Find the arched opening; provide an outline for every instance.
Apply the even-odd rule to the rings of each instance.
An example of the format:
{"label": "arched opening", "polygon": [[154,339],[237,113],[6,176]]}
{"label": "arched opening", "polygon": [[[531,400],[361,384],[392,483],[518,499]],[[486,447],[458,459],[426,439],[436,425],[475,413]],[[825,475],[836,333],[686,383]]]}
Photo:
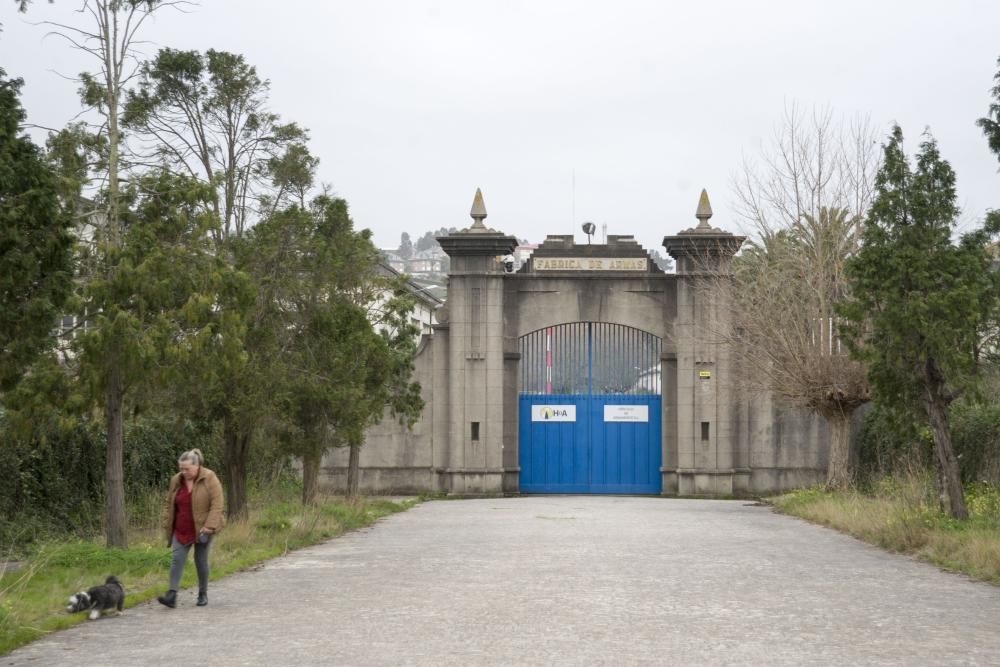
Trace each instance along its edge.
{"label": "arched opening", "polygon": [[519,400],[519,491],[527,493],[661,493],[661,338],[645,331],[628,326],[603,322],[576,322],[539,329],[520,337]]}

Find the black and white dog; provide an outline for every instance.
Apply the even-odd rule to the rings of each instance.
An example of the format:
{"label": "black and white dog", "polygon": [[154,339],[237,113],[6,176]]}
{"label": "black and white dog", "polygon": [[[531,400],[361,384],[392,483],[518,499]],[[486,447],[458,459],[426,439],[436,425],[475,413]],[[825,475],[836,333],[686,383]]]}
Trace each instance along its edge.
{"label": "black and white dog", "polygon": [[93,587],[86,591],[81,591],[69,597],[67,612],[72,613],[88,611],[90,620],[96,620],[102,612],[117,609],[118,614],[122,614],[125,594],[123,587],[115,576],[109,576],[104,585]]}

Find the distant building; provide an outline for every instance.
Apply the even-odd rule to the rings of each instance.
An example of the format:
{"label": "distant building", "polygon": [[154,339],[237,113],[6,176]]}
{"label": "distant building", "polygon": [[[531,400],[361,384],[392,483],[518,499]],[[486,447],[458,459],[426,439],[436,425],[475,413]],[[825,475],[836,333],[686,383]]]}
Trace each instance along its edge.
{"label": "distant building", "polygon": [[383,249],[379,249],[384,259],[385,264],[398,273],[405,273],[407,270],[406,262],[395,250]]}
{"label": "distant building", "polygon": [[440,247],[435,245],[431,248],[416,252],[409,258],[405,259],[394,250],[386,249],[380,250],[386,264],[399,273],[414,276],[443,276],[448,272],[449,258]]}
{"label": "distant building", "polygon": [[[431,334],[433,325],[437,322],[435,312],[444,302],[442,298],[437,297],[428,286],[422,285],[407,276],[407,289],[414,296],[416,303],[414,309],[410,314],[411,323],[419,329],[420,335]],[[382,270],[392,277],[399,277],[403,273],[396,270],[387,263],[382,263]],[[384,300],[388,300],[389,295],[385,295]]]}
{"label": "distant building", "polygon": [[443,303],[446,299],[447,293],[447,287],[446,280],[434,277],[414,276],[411,281],[420,291],[437,300]]}
{"label": "distant building", "polygon": [[439,246],[433,247],[416,253],[408,260],[407,265],[406,272],[411,275],[428,274],[436,274],[443,273],[447,256]]}
{"label": "distant building", "polygon": [[523,244],[515,247],[513,254],[515,261],[514,271],[519,270],[530,257],[534,251],[538,248],[538,244]]}
{"label": "distant building", "polygon": [[438,306],[444,303],[447,292],[447,274],[449,267],[449,258],[439,246],[415,252],[409,259],[404,259],[394,250],[384,249],[380,250],[383,257],[383,266],[397,275],[406,275],[413,293],[420,298],[427,299],[429,308],[422,318],[422,324],[428,334],[433,320],[427,316]]}
{"label": "distant building", "polygon": [[[89,248],[92,252],[97,229],[103,226],[106,219],[105,209],[100,209],[94,201],[84,197],[80,197],[78,202],[81,209],[89,212],[79,217],[79,221],[71,231],[76,240],[77,248],[74,252],[80,252],[81,249]],[[63,358],[72,357],[72,350],[70,344],[76,337],[78,332],[85,330],[89,324],[85,319],[75,314],[63,314],[55,324],[52,334],[56,341],[56,349]],[[80,277],[76,278],[78,282],[84,279]]]}

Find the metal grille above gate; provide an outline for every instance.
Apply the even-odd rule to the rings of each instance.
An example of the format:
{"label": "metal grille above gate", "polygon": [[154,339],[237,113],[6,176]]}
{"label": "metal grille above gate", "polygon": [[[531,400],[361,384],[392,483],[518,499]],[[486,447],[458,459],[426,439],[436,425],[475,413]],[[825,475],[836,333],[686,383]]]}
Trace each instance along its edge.
{"label": "metal grille above gate", "polygon": [[519,443],[520,491],[530,493],[660,493],[661,437],[660,355],[661,339],[647,332],[619,324],[581,322],[549,327],[521,337],[521,361],[519,383]]}

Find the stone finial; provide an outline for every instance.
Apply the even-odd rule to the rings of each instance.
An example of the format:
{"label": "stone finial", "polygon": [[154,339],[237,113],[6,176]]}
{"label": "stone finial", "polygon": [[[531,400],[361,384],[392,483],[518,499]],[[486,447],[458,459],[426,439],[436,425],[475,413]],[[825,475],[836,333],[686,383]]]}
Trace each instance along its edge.
{"label": "stone finial", "polygon": [[473,218],[474,222],[471,229],[486,229],[483,221],[487,216],[487,214],[482,194],[480,188],[477,188],[471,210],[469,215]]}
{"label": "stone finial", "polygon": [[696,213],[696,217],[699,221],[698,228],[710,228],[708,221],[713,215],[706,189],[702,189]]}

